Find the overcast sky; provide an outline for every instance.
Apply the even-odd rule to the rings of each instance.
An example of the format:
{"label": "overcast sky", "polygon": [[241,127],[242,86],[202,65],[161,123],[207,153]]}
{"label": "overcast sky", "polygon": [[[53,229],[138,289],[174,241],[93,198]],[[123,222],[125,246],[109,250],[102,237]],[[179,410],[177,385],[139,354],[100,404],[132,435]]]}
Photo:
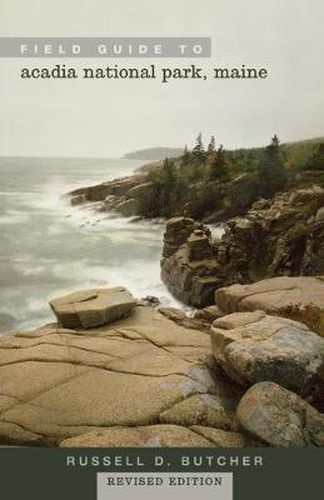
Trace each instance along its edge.
{"label": "overcast sky", "polygon": [[[131,150],[159,145],[181,147],[187,142],[190,146],[200,130],[206,137],[212,134],[227,147],[258,145],[265,144],[275,132],[283,141],[287,141],[324,135],[324,67],[323,63],[324,31],[324,0],[160,0],[27,0],[0,0],[0,36],[211,36],[213,40],[213,57],[211,61],[193,61],[206,66],[239,66],[243,64],[269,68],[270,79],[257,81],[200,81],[179,82],[163,85],[157,81],[96,81],[76,80],[70,81],[38,80],[28,81],[19,79],[19,71],[22,66],[51,66],[59,62],[80,67],[87,65],[104,66],[108,64],[133,65],[144,65],[153,63],[151,59],[94,59],[85,61],[38,59],[0,60],[0,155],[31,156],[117,157]],[[181,65],[194,62],[181,59]],[[169,61],[164,60],[158,64],[166,65]]]}

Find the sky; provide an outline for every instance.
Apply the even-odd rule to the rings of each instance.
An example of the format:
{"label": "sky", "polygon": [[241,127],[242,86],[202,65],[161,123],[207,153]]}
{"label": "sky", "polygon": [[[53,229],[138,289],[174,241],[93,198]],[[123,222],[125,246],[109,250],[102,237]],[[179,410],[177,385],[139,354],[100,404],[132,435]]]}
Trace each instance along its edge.
{"label": "sky", "polygon": [[[323,61],[324,39],[324,0],[214,0],[135,0],[27,0],[0,0],[0,36],[42,37],[121,36],[133,37],[202,36],[212,37],[213,54],[210,60],[93,59],[84,60],[20,59],[0,59],[0,156],[91,157],[118,157],[130,151],[153,146],[182,147],[186,144],[192,145],[198,132],[202,132],[206,142],[212,133],[227,148],[265,145],[276,132],[283,142],[324,136],[324,68]],[[268,79],[253,81],[223,81],[210,79],[206,82],[194,81],[178,81],[162,85],[160,81],[62,80],[22,80],[19,73],[22,67],[51,67],[58,63],[80,67],[90,65],[104,67],[112,63],[122,66],[147,65],[153,62],[158,66],[195,64],[208,68],[248,65],[268,68],[270,75]]]}

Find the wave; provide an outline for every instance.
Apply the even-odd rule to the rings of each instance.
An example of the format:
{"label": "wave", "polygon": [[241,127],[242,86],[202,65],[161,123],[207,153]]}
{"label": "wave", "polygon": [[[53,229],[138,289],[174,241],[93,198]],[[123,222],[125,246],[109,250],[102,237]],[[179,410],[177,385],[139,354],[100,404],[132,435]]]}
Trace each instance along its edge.
{"label": "wave", "polygon": [[61,197],[72,188],[97,182],[108,178],[119,177],[131,172],[130,163],[136,169],[136,162],[128,162],[128,173],[123,162],[118,173],[118,161],[111,163],[115,169],[107,172],[107,164],[103,162],[102,166],[94,172],[84,166],[79,169],[75,163],[71,165],[61,162],[58,169],[52,161],[52,168],[38,167],[31,160],[29,166],[12,173],[11,165],[3,176],[3,188],[0,194],[0,222],[3,239],[0,263],[0,291],[2,310],[14,316],[19,312],[19,317],[15,319],[15,328],[33,328],[55,320],[47,304],[50,299],[81,289],[122,285],[127,287],[138,298],[150,295],[159,297],[163,305],[180,306],[160,280],[160,261],[164,225],[162,221],[135,221],[110,213],[97,211],[95,204],[72,207],[67,199]]}

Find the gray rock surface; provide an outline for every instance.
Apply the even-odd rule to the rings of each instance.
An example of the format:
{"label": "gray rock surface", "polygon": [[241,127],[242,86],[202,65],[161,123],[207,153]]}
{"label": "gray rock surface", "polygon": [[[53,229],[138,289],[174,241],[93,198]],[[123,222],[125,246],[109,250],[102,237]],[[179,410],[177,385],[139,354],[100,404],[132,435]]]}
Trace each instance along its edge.
{"label": "gray rock surface", "polygon": [[240,384],[248,386],[261,381],[273,381],[304,396],[308,394],[315,385],[324,362],[324,340],[315,333],[311,332],[304,324],[283,318],[269,316],[260,310],[253,313],[234,313],[214,321],[211,329],[212,349],[216,360],[233,380]]}
{"label": "gray rock surface", "polygon": [[294,393],[287,390],[276,384],[269,382],[262,382],[251,387],[244,395],[238,407],[237,414],[240,422],[244,429],[253,435],[270,445],[284,447],[324,446],[324,415],[320,413]]}

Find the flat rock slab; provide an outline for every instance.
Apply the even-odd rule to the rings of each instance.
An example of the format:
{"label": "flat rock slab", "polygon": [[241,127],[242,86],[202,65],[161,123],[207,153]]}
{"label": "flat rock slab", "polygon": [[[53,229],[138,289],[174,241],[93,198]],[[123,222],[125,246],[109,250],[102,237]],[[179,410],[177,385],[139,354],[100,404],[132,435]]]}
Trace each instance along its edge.
{"label": "flat rock slab", "polygon": [[211,330],[212,348],[216,361],[233,380],[240,384],[247,386],[263,381],[273,381],[304,396],[310,391],[319,380],[324,361],[324,340],[318,335],[307,328],[304,324],[287,319],[267,315],[262,311],[257,311],[253,313],[234,313],[214,321]]}
{"label": "flat rock slab", "polygon": [[[189,425],[218,425],[231,430],[235,424],[234,412],[242,393],[228,380],[217,378],[214,368],[209,335],[202,331],[181,327],[151,307],[136,306],[130,316],[97,328],[82,330],[72,330],[52,324],[31,332],[18,332],[14,335],[0,336],[0,444],[41,446],[58,445],[63,441],[74,438],[77,446],[105,443],[110,446],[145,446],[153,443],[168,446],[209,446],[213,442],[189,429]],[[191,411],[190,418],[179,425],[181,410],[177,405],[188,400]],[[100,433],[86,438],[83,442],[82,436],[91,432]],[[192,400],[195,395],[202,395],[202,400]]]}
{"label": "flat rock slab", "polygon": [[239,404],[237,414],[241,424],[248,432],[267,443],[268,445],[285,447],[324,446],[324,416],[294,393],[289,391],[278,385],[270,382],[264,382],[255,385],[246,392]]}
{"label": "flat rock slab", "polygon": [[133,428],[117,427],[95,432],[88,433],[82,436],[65,440],[59,445],[62,447],[210,447],[214,446],[213,442],[205,438],[201,435],[181,426],[171,425],[156,425],[150,426]]}
{"label": "flat rock slab", "polygon": [[109,289],[92,289],[73,293],[61,298],[55,299],[49,303],[60,325],[67,328],[92,328],[112,322],[129,315],[135,306],[137,302],[128,290],[122,287],[117,287]]}
{"label": "flat rock slab", "polygon": [[116,427],[103,430],[90,432],[84,435],[62,441],[60,447],[167,447],[220,447],[224,448],[245,447],[250,446],[255,443],[243,434],[235,432],[228,432],[221,430],[203,426],[194,426],[187,428],[176,425],[166,425],[161,424],[157,425],[133,428],[129,427]]}
{"label": "flat rock slab", "polygon": [[228,287],[222,288],[216,291],[216,303],[225,313],[229,313],[241,311],[249,311],[262,310],[266,313],[285,317],[303,322],[309,326],[312,330],[324,335],[324,277],[277,277],[275,278],[263,280],[250,285],[242,285],[236,284]]}

